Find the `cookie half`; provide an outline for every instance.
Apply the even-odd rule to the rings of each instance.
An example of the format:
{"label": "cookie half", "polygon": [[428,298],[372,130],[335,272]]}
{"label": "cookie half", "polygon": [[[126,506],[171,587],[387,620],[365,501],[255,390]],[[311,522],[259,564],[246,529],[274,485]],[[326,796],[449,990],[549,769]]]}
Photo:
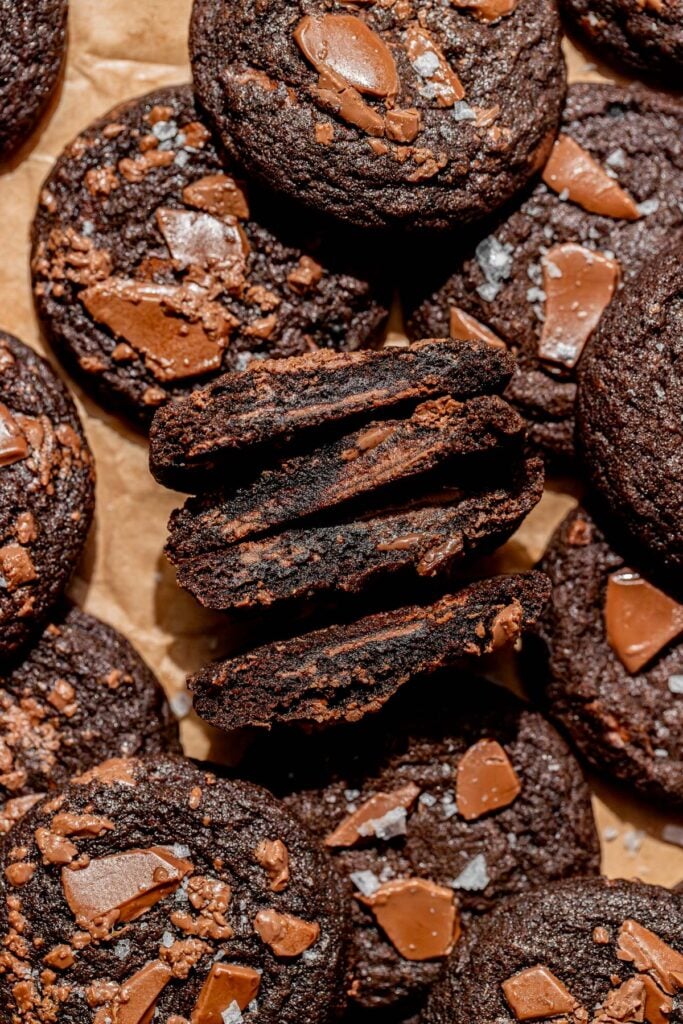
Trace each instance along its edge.
{"label": "cookie half", "polygon": [[390,706],[354,726],[342,726],[307,738],[280,732],[255,744],[242,768],[270,787],[310,827],[330,852],[353,897],[350,996],[357,1007],[393,1007],[397,1018],[419,1005],[472,918],[490,910],[498,901],[547,881],[599,871],[599,849],[587,785],[569,748],[543,717],[503,690],[480,679],[442,674],[426,685],[407,687]]}
{"label": "cookie half", "polygon": [[553,717],[557,719],[585,758],[598,770],[634,787],[650,797],[683,807],[683,607],[670,592],[662,590],[649,574],[647,557],[642,566],[632,561],[631,554],[614,547],[585,509],[577,509],[566,518],[554,536],[540,566],[553,583],[552,597],[540,622],[540,634],[548,655],[548,679],[541,696]]}
{"label": "cookie half", "polygon": [[158,680],[121,633],[74,607],[63,607],[55,614],[34,647],[21,660],[11,662],[0,671],[0,750],[2,754],[2,774],[0,778],[0,833],[8,831],[14,821],[46,794],[65,786],[72,777],[107,759],[179,750],[178,729]]}
{"label": "cookie half", "polygon": [[675,88],[679,86],[683,69],[683,5],[680,0],[648,0],[642,3],[637,0],[599,0],[589,3],[585,0],[562,0],[561,7],[567,19],[595,49],[598,56],[609,58],[637,73],[656,77]]}
{"label": "cookie half", "polygon": [[628,290],[646,262],[683,224],[683,179],[681,175],[680,140],[683,129],[682,99],[634,86],[627,89],[609,85],[575,84],[570,87],[558,141],[537,187],[493,225],[465,240],[454,259],[452,243],[437,251],[424,272],[412,267],[405,286],[409,336],[497,337],[517,353],[518,365],[507,393],[529,419],[532,440],[551,456],[573,456],[576,372],[585,344],[621,286]]}
{"label": "cookie half", "polygon": [[473,1021],[495,1021],[499,1024],[513,1024],[517,1021],[565,1020],[572,1023],[627,1020],[676,1021],[683,1011],[680,992],[683,963],[683,932],[680,897],[668,890],[638,882],[577,879],[549,886],[516,898],[485,919],[470,936],[469,942],[454,956],[433,993],[423,1019],[426,1024],[469,1024]]}
{"label": "cookie half", "polygon": [[0,84],[0,160],[9,157],[32,131],[44,110],[56,86],[65,54],[68,0],[2,0],[0,7],[3,29],[0,39],[0,65],[3,69]]}
{"label": "cookie half", "polygon": [[680,368],[683,355],[683,232],[678,233],[623,292],[618,303],[614,303],[587,350],[579,374],[578,437],[586,470],[604,503],[622,530],[670,576],[673,585],[682,593],[683,537],[681,518],[683,511],[683,375]]}
{"label": "cookie half", "polygon": [[223,781],[180,758],[112,761],[75,780],[59,797],[31,809],[0,848],[0,862],[6,886],[0,906],[0,930],[7,953],[0,979],[0,993],[16,1024],[29,1024],[49,1007],[54,1024],[86,1024],[108,1020],[142,1024],[154,1015],[165,1021],[180,1018],[200,1024],[240,1020],[242,1012],[269,1024],[319,1024],[334,1019],[343,986],[347,925],[345,893],[330,863],[311,835],[265,790],[244,782]]}
{"label": "cookie half", "polygon": [[204,106],[208,109],[231,155],[272,188],[315,209],[360,226],[378,228],[448,228],[488,215],[523,187],[544,162],[557,129],[565,87],[565,69],[560,49],[560,23],[555,3],[530,0],[458,0],[445,6],[429,0],[413,0],[391,5],[370,3],[354,6],[316,2],[303,9],[281,1],[266,8],[252,0],[235,11],[225,0],[195,0],[190,40],[195,87]]}
{"label": "cookie half", "polygon": [[237,656],[211,664],[188,680],[196,711],[206,721],[225,730],[249,726],[269,727],[281,723],[324,724],[359,721],[366,714],[378,711],[407,681],[448,665],[465,655],[480,656],[515,642],[538,618],[550,592],[547,579],[540,573],[494,577],[467,586],[428,605],[415,605],[376,613],[346,623],[325,627],[287,640],[269,643]]}
{"label": "cookie half", "polygon": [[80,134],[59,158],[42,191],[33,231],[33,281],[37,307],[49,338],[61,358],[102,403],[147,424],[156,408],[227,370],[244,367],[252,358],[293,355],[319,348],[353,349],[370,342],[380,331],[388,314],[387,293],[363,268],[364,258],[353,242],[326,231],[312,218],[289,213],[280,201],[269,201],[244,184],[219,152],[187,85],[160,90],[119,106]]}
{"label": "cookie half", "polygon": [[17,339],[0,331],[0,658],[5,658],[28,640],[65,588],[84,547],[94,511],[94,465],[78,414],[66,387],[46,361]]}

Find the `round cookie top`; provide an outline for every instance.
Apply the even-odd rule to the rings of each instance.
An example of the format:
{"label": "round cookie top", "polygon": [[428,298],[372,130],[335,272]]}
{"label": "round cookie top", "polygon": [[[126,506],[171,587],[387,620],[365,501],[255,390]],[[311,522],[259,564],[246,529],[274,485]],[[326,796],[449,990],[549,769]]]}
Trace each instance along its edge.
{"label": "round cookie top", "polygon": [[587,350],[579,372],[578,415],[578,436],[587,471],[604,503],[621,527],[668,574],[680,591],[683,566],[683,531],[680,524],[683,513],[683,344],[683,231],[676,239],[672,238],[635,281],[630,282],[601,324]]}
{"label": "round cookie top", "polygon": [[482,680],[444,673],[430,684],[407,688],[390,706],[356,726],[348,726],[303,739],[286,733],[261,741],[250,751],[245,771],[271,787],[329,848],[353,898],[350,994],[358,1006],[375,1007],[392,1005],[406,1013],[417,1005],[473,916],[490,910],[498,901],[549,880],[598,871],[599,853],[589,794],[577,762],[555,730],[538,714],[505,691]]}
{"label": "round cookie top", "polygon": [[595,48],[600,56],[609,57],[639,73],[659,77],[674,87],[680,86],[683,69],[683,0],[589,0],[561,0],[561,6],[567,18]]}
{"label": "round cookie top", "polygon": [[454,0],[447,4],[426,0],[348,4],[340,0],[310,0],[264,6],[252,0],[236,9],[224,0],[195,0],[190,41],[195,86],[231,153],[274,189],[347,222],[370,227],[446,228],[485,216],[513,196],[544,162],[557,129],[565,85],[558,14],[554,0]]}
{"label": "round cookie top", "polygon": [[635,882],[596,879],[571,879],[514,899],[485,919],[471,934],[469,943],[452,959],[433,992],[422,1020],[425,1024],[470,1024],[474,1021],[514,1024],[518,1021],[552,1021],[556,1024],[616,1024],[621,1021],[644,1020],[654,1024],[681,1020],[683,977],[683,922],[680,897],[661,887]]}
{"label": "round cookie top", "polygon": [[25,642],[63,592],[85,544],[94,509],[94,465],[76,409],[67,389],[46,361],[14,337],[0,331],[0,658],[7,656]]}
{"label": "round cookie top", "polygon": [[642,567],[613,548],[587,511],[578,508],[567,517],[555,534],[540,566],[553,582],[552,596],[538,629],[547,649],[549,674],[542,698],[552,715],[560,721],[582,754],[599,770],[640,789],[645,794],[683,807],[683,607],[670,592],[661,590],[647,572],[648,558],[644,558],[644,576],[637,571]]}
{"label": "round cookie top", "polygon": [[570,87],[559,138],[540,182],[521,204],[505,214],[494,227],[467,240],[454,261],[452,252],[440,251],[419,280],[405,283],[410,307],[408,330],[411,337],[449,333],[456,337],[477,337],[487,330],[518,351],[518,366],[507,393],[529,419],[532,440],[551,454],[566,456],[574,452],[575,369],[587,340],[620,284],[629,285],[652,253],[665,244],[675,230],[683,226],[683,178],[681,174],[680,138],[683,131],[683,100],[637,87],[626,89],[609,85],[577,84]]}
{"label": "round cookie top", "polygon": [[52,1024],[144,1024],[152,1019],[199,1024],[236,1024],[243,1019],[285,1024],[316,1024],[333,1018],[344,976],[345,905],[339,881],[327,859],[307,831],[268,792],[250,784],[220,780],[180,757],[148,760],[113,760],[74,780],[61,796],[34,807],[6,838],[0,853],[6,888],[0,907],[0,932],[5,951],[0,993],[16,1024],[31,1024],[48,1016]]}
{"label": "round cookie top", "polygon": [[68,4],[68,0],[0,0],[0,12],[3,28],[0,38],[0,64],[2,71],[0,82],[0,160],[9,156],[31,132],[43,111],[57,83],[65,51]]}
{"label": "round cookie top", "polygon": [[64,786],[74,776],[108,758],[178,750],[178,730],[158,681],[122,634],[74,607],[62,607],[52,618],[39,640],[22,660],[2,666],[0,676],[0,835],[46,793]]}
{"label": "round cookie top", "polygon": [[163,89],[120,106],[85,130],[62,154],[43,188],[33,230],[33,278],[37,307],[53,346],[71,369],[103,403],[147,424],[155,409],[173,396],[185,394],[224,371],[243,368],[252,357],[290,356],[321,347],[354,349],[374,339],[388,315],[384,291],[359,269],[365,260],[352,240],[327,232],[323,246],[321,225],[310,217],[290,214],[279,201],[267,200],[233,176],[202,120],[189,86]]}

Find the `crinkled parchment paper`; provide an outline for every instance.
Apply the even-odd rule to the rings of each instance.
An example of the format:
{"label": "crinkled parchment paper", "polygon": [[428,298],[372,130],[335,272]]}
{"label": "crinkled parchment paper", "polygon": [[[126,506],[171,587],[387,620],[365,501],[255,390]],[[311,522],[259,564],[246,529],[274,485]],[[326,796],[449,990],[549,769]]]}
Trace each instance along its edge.
{"label": "crinkled parchment paper", "polygon": [[[156,485],[148,473],[146,442],[79,393],[78,397],[97,462],[98,488],[96,525],[70,591],[76,602],[124,632],[157,671],[176,707],[182,708],[185,676],[231,643],[225,621],[204,612],[175,586],[174,575],[162,554],[167,516],[179,499]],[[10,168],[0,175],[0,325],[38,349],[45,351],[32,305],[29,277],[29,230],[40,186],[58,152],[78,131],[118,102],[160,86],[188,80],[187,29],[192,0],[71,0],[69,54],[62,87],[41,127]],[[637,877],[670,885],[683,879],[683,820],[657,812],[596,780],[595,807],[603,843],[605,872],[612,876]],[[542,552],[549,534],[577,498],[568,481],[552,482],[543,501],[494,561],[499,569],[529,568]],[[190,713],[181,722],[186,753],[223,761],[237,753],[219,734],[204,727]],[[600,70],[570,45],[566,47],[572,78],[601,78]],[[510,665],[498,660],[485,667],[489,675],[510,679]]]}

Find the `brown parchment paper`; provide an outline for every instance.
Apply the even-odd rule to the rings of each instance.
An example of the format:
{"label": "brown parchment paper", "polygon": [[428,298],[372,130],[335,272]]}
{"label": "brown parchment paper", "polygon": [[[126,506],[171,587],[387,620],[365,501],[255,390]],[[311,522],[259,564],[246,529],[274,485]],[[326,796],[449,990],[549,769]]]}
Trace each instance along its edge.
{"label": "brown parchment paper", "polygon": [[[124,632],[157,672],[182,719],[182,738],[188,755],[224,760],[235,757],[224,738],[187,713],[185,676],[231,643],[224,620],[204,612],[175,586],[174,575],[162,556],[167,517],[179,498],[156,485],[147,471],[147,450],[145,441],[76,392],[97,463],[98,487],[96,524],[70,593],[81,606]],[[71,0],[68,60],[59,93],[35,135],[9,168],[0,173],[0,325],[41,351],[46,351],[32,305],[29,276],[29,231],[40,185],[63,146],[93,119],[116,103],[160,86],[188,80],[187,37],[191,0]],[[636,801],[594,779],[595,810],[603,845],[604,873],[672,885],[683,879],[683,820]],[[516,535],[494,559],[495,567],[507,570],[530,567],[542,553],[550,533],[576,500],[577,491],[571,481],[551,481],[543,500]],[[613,72],[598,69],[593,60],[567,42],[566,51],[572,79],[616,78]],[[514,684],[510,663],[499,659],[486,666],[487,674]],[[392,317],[389,334],[400,335],[399,313]]]}

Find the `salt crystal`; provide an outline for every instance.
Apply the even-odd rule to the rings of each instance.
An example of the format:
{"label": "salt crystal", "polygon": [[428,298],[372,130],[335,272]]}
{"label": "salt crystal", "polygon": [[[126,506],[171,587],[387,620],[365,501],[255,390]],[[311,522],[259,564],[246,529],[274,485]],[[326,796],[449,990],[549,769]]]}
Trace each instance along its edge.
{"label": "salt crystal", "polygon": [[486,859],[483,854],[478,854],[468,863],[458,877],[452,881],[451,886],[457,889],[463,889],[467,891],[479,891],[484,890],[490,881],[487,869]]}
{"label": "salt crystal", "polygon": [[227,1009],[221,1012],[221,1016],[224,1024],[241,1024],[243,1017],[237,1002],[233,1001]]}
{"label": "salt crystal", "polygon": [[127,939],[123,939],[116,944],[113,951],[115,955],[118,959],[125,960],[129,958],[131,951],[131,942]]}
{"label": "salt crystal", "polygon": [[652,198],[637,204],[638,212],[643,216],[648,216],[654,213],[659,209],[660,203],[657,198]]}
{"label": "salt crystal", "polygon": [[[437,801],[433,794],[429,793],[421,793],[418,799],[418,802],[423,805],[429,807],[433,807]],[[683,680],[683,677],[680,678]]]}
{"label": "salt crystal", "polygon": [[440,62],[437,55],[431,51],[427,51],[418,56],[412,63],[414,68],[421,77],[426,78],[431,78],[440,67]]}
{"label": "salt crystal", "polygon": [[375,836],[380,839],[387,840],[406,833],[407,829],[407,813],[405,808],[398,807],[389,811],[380,818],[370,820],[359,826],[358,831],[361,836]]}
{"label": "salt crystal", "polygon": [[668,758],[669,755],[667,750],[663,748],[655,748],[654,753],[655,757],[660,758]]}
{"label": "salt crystal", "polygon": [[548,259],[544,260],[544,265],[546,272],[550,278],[557,279],[563,277],[562,270],[552,261]]}
{"label": "salt crystal", "polygon": [[165,948],[169,948],[173,945],[174,941],[174,937],[172,933],[168,931],[165,931],[162,936],[161,943]]}
{"label": "salt crystal", "polygon": [[152,126],[152,134],[161,142],[165,142],[175,138],[178,132],[178,127],[176,122],[172,120],[170,121],[161,121]]}
{"label": "salt crystal", "polygon": [[477,115],[475,111],[466,101],[462,100],[455,103],[451,109],[451,116],[457,121],[465,121],[476,120]]}
{"label": "salt crystal", "polygon": [[619,834],[619,830],[612,826],[608,826],[603,829],[602,833],[603,839],[607,842],[612,842],[617,838]]}
{"label": "salt crystal", "polygon": [[380,885],[378,878],[371,870],[364,870],[362,871],[352,872],[350,875],[351,880],[356,887],[364,896],[370,896],[379,889]]}
{"label": "salt crystal", "polygon": [[640,851],[645,835],[642,830],[630,829],[624,835],[623,843],[624,847],[630,854],[634,855]]}
{"label": "salt crystal", "polygon": [[192,706],[192,700],[188,691],[182,691],[170,698],[170,706],[173,713],[177,719],[182,719],[188,715]]}
{"label": "salt crystal", "polygon": [[683,674],[675,674],[668,677],[668,687],[670,691],[675,694],[683,694]]}

